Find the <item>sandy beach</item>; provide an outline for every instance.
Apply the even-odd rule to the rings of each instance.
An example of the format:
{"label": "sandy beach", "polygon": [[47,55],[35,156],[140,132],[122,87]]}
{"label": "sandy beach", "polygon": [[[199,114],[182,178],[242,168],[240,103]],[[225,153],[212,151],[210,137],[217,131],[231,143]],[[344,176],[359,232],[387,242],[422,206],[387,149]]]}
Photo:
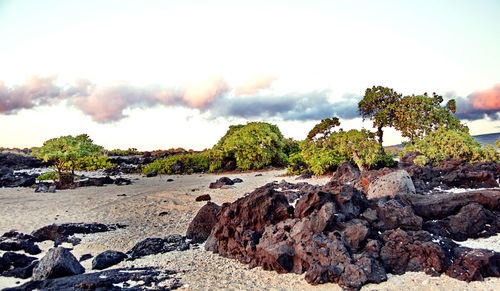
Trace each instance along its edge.
{"label": "sandy beach", "polygon": [[[233,201],[256,188],[269,182],[285,180],[292,183],[303,181],[313,184],[324,184],[330,179],[327,177],[304,180],[295,180],[296,176],[284,176],[284,170],[226,174],[222,175],[204,174],[161,176],[147,178],[140,175],[126,175],[134,184],[125,186],[109,185],[102,187],[87,187],[70,190],[61,190],[54,193],[34,193],[32,188],[0,188],[0,233],[14,229],[24,233],[30,233],[34,230],[53,223],[79,222],[91,222],[127,224],[126,228],[108,232],[88,235],[79,235],[83,242],[73,248],[72,252],[78,259],[81,255],[90,253],[94,256],[106,250],[128,251],[138,242],[146,238],[161,237],[171,234],[185,234],[190,222],[205,202],[195,202],[195,198],[202,194],[210,194],[214,203],[220,204]],[[208,252],[202,246],[185,251],[176,251],[123,262],[112,268],[155,266],[176,271],[182,285],[180,290],[342,290],[335,284],[328,284],[313,286],[306,283],[303,275],[289,274],[279,274],[258,268],[250,269],[246,265]],[[488,278],[484,281],[467,283],[446,276],[432,277],[424,274],[411,272],[401,276],[389,275],[388,281],[380,284],[371,284],[364,286],[362,290],[500,290],[500,278]],[[471,247],[484,248],[500,251],[500,239],[498,235],[487,239],[471,240],[463,244]],[[241,178],[244,182],[222,189],[209,189],[208,184],[223,176],[234,178]],[[27,281],[14,278],[0,277],[0,289],[21,284]],[[91,272],[91,259],[82,263],[87,272]],[[41,244],[44,251],[52,247],[51,242]]]}

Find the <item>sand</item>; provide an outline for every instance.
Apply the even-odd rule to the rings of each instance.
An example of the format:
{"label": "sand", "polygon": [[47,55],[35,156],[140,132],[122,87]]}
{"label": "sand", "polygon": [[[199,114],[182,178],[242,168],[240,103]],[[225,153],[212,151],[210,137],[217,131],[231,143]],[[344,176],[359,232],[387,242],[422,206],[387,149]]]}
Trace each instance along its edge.
{"label": "sand", "polygon": [[[184,234],[190,222],[205,202],[195,202],[195,197],[202,194],[210,194],[214,203],[220,204],[233,201],[256,188],[269,182],[285,180],[291,182],[306,181],[312,184],[325,184],[329,177],[295,180],[296,176],[284,176],[284,170],[273,170],[261,172],[226,174],[222,175],[204,174],[162,176],[147,178],[140,175],[127,175],[123,177],[133,179],[133,184],[124,186],[108,185],[101,187],[87,187],[50,193],[35,193],[29,188],[0,188],[0,234],[13,229],[27,234],[38,228],[54,223],[79,222],[119,223],[128,225],[126,229],[88,235],[79,235],[83,242],[73,248],[72,253],[78,258],[84,254],[90,253],[94,256],[106,250],[128,251],[138,242],[149,237],[163,237],[170,234]],[[156,266],[179,272],[175,276],[181,279],[181,290],[342,290],[335,284],[312,286],[305,282],[304,275],[290,274],[279,274],[257,268],[251,269],[235,260],[224,258],[206,251],[202,244],[199,248],[181,252],[174,251],[169,253],[149,256],[133,261],[122,262],[114,267],[134,267]],[[424,274],[411,272],[400,276],[390,275],[387,281],[380,284],[371,284],[364,286],[362,290],[500,290],[500,278],[488,278],[484,281],[467,283],[446,276],[432,277]],[[242,178],[244,182],[233,186],[228,189],[209,189],[208,184],[223,176]],[[492,238],[468,241],[463,244],[473,247],[486,248],[500,251],[500,235]],[[0,289],[15,286],[28,280],[0,277]],[[87,272],[91,272],[91,259],[82,263]],[[44,251],[52,247],[48,241],[41,245]],[[160,216],[161,211],[169,213]],[[167,178],[175,181],[167,182]]]}

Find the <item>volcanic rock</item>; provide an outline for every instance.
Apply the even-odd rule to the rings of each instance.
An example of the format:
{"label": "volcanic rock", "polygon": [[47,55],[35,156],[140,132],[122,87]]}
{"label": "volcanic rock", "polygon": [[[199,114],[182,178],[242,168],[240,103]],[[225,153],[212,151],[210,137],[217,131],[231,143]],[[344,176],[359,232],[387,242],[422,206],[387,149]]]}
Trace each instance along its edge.
{"label": "volcanic rock", "polygon": [[78,233],[83,234],[87,234],[101,232],[105,232],[114,230],[125,227],[125,225],[115,224],[87,223],[66,223],[64,224],[54,224],[47,226],[45,226],[32,232],[32,236],[38,241],[53,240],[55,247],[64,242],[72,242],[74,245],[77,244],[77,240],[72,240],[68,237]]}
{"label": "volcanic rock", "polygon": [[148,177],[156,177],[158,175],[157,171],[152,171],[148,173],[147,172],[146,177],[150,178]]}
{"label": "volcanic rock", "polygon": [[92,264],[92,269],[94,269],[101,270],[117,264],[124,260],[128,257],[127,255],[118,251],[108,250],[98,255],[93,259]]}
{"label": "volcanic rock", "polygon": [[12,252],[5,252],[0,259],[0,275],[7,277],[14,277],[24,279],[28,278],[32,276],[33,269],[37,263],[37,258],[31,257],[25,255]]}
{"label": "volcanic rock", "polygon": [[84,273],[85,269],[81,266],[77,259],[71,254],[69,250],[61,247],[59,247],[50,249],[44,257],[39,261],[38,265],[34,268],[33,273],[33,280],[42,280],[55,278],[74,275],[80,274]]}
{"label": "volcanic rock", "polygon": [[11,231],[3,234],[0,238],[0,250],[7,251],[18,251],[22,250],[29,254],[34,255],[41,253],[41,249],[34,243],[37,242],[37,238],[29,235],[23,234],[15,231]]}
{"label": "volcanic rock", "polygon": [[153,268],[122,268],[65,277],[38,281],[31,281],[17,287],[2,289],[5,291],[20,291],[43,290],[123,290],[116,285],[121,284],[126,285],[127,282],[131,281],[134,287],[130,290],[174,290],[181,286],[179,279],[171,277],[175,271],[160,271]]}
{"label": "volcanic rock", "polygon": [[196,215],[189,225],[186,235],[187,238],[199,243],[203,242],[207,239],[210,234],[213,227],[217,221],[217,216],[221,208],[221,207],[214,203],[209,202],[201,208]]}
{"label": "volcanic rock", "polygon": [[186,237],[177,234],[173,234],[168,236],[164,238],[148,238],[143,240],[138,243],[127,253],[131,259],[136,259],[145,256],[155,254],[168,252],[173,251],[183,251],[189,249],[189,244],[186,240]]}
{"label": "volcanic rock", "polygon": [[204,195],[200,195],[195,198],[195,201],[199,202],[202,201],[209,201],[211,200],[211,196],[208,194],[202,194]]}
{"label": "volcanic rock", "polygon": [[234,181],[227,177],[220,177],[216,182],[210,183],[209,188],[211,189],[215,189],[220,188],[226,185],[234,185]]}

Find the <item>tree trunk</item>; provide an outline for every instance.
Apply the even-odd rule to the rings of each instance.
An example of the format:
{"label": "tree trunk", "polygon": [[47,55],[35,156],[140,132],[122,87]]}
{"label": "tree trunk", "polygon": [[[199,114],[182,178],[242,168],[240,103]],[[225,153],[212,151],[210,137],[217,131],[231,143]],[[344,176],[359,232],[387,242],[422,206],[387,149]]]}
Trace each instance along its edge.
{"label": "tree trunk", "polygon": [[363,164],[361,159],[360,159],[358,154],[357,151],[353,150],[352,152],[353,154],[353,159],[356,164],[362,173],[363,172],[366,170],[366,169]]}
{"label": "tree trunk", "polygon": [[381,126],[380,125],[377,129],[378,142],[379,142],[380,147],[382,147],[383,139],[383,131]]}

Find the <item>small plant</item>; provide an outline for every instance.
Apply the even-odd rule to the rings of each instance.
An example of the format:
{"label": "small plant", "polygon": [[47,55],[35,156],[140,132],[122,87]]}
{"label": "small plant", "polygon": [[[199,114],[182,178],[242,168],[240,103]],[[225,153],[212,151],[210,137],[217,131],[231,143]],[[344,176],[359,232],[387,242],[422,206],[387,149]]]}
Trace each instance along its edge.
{"label": "small plant", "polygon": [[58,172],[54,171],[50,171],[52,172],[47,172],[42,174],[36,178],[37,181],[54,180],[59,180],[59,177]]}
{"label": "small plant", "polygon": [[414,164],[422,167],[427,165],[430,161],[427,157],[423,155],[418,155],[420,156],[415,157],[413,161]]}

